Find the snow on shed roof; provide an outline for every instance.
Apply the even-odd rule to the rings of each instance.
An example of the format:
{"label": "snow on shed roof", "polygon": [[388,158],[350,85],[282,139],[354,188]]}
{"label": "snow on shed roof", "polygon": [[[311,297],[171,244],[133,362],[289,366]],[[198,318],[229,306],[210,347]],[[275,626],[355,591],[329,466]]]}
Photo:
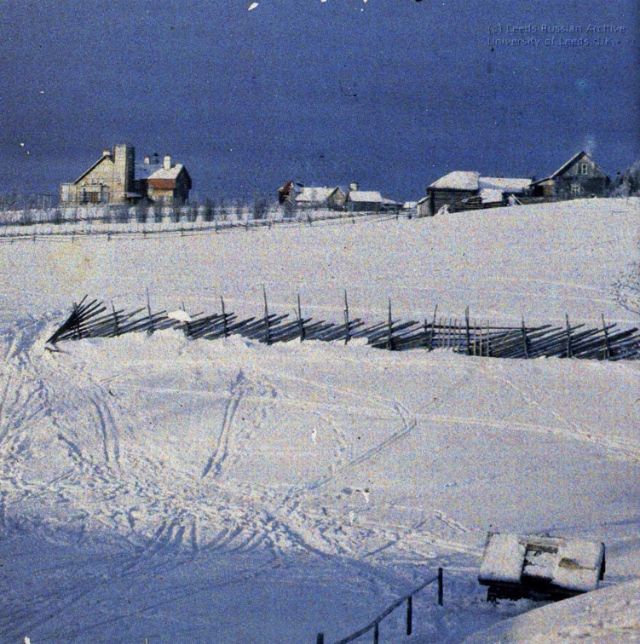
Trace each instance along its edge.
{"label": "snow on shed roof", "polygon": [[352,202],[377,203],[382,203],[383,199],[381,193],[377,191],[351,191],[349,194],[349,200]]}
{"label": "snow on shed roof", "polygon": [[462,190],[471,191],[479,190],[479,172],[473,171],[453,171],[444,176],[432,183],[429,187],[437,189]]}
{"label": "snow on shed roof", "polygon": [[604,553],[603,544],[577,539],[572,539],[560,544],[553,572],[553,582],[557,585],[576,591],[589,591],[595,589],[598,585],[601,564]]}
{"label": "snow on shed roof", "polygon": [[517,535],[511,534],[491,533],[488,537],[478,579],[486,581],[519,582],[524,562],[526,548],[520,541]]}
{"label": "snow on shed roof", "polygon": [[337,189],[336,187],[302,187],[297,195],[296,194],[295,200],[301,202],[322,202],[327,200]]}
{"label": "snow on shed roof", "polygon": [[479,177],[479,185],[480,189],[486,188],[499,190],[505,192],[521,192],[527,189],[531,184],[531,179],[525,178],[495,177]]}

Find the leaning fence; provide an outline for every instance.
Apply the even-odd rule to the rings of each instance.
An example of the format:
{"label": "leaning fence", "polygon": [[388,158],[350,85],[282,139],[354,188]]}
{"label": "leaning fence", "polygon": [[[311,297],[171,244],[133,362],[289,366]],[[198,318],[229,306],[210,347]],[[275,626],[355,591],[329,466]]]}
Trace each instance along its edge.
{"label": "leaning fence", "polygon": [[[373,640],[374,644],[378,644],[380,635],[380,623],[393,612],[405,603],[406,607],[405,632],[408,637],[413,633],[413,597],[429,585],[437,581],[438,585],[437,592],[437,597],[438,605],[443,606],[443,569],[439,567],[437,575],[429,579],[407,594],[395,601],[367,625],[344,638],[339,640],[334,644],[347,644],[356,640],[369,632],[373,631]],[[316,644],[325,644],[325,636],[323,632],[317,633]]]}
{"label": "leaning fence", "polygon": [[462,319],[438,316],[436,306],[431,319],[409,320],[395,318],[389,301],[387,320],[367,324],[362,318],[351,318],[346,291],[344,298],[343,322],[338,322],[304,316],[299,295],[296,315],[274,313],[270,310],[266,292],[263,288],[264,310],[260,315],[243,318],[227,310],[224,299],[220,297],[220,311],[211,314],[179,312],[153,311],[148,293],[145,306],[129,311],[86,297],[74,305],[69,316],[49,338],[47,343],[54,345],[61,341],[95,337],[116,337],[132,332],[152,333],[166,329],[181,330],[187,338],[212,340],[236,335],[267,344],[296,341],[348,342],[361,337],[372,347],[394,351],[448,349],[465,355],[499,358],[529,358],[548,357],[606,360],[640,359],[640,334],[637,327],[620,328],[617,323],[607,323],[603,315],[599,326],[588,326],[583,323],[571,323],[568,314],[562,326],[548,324],[529,326],[524,321],[514,326],[495,326],[473,322],[467,308]]}

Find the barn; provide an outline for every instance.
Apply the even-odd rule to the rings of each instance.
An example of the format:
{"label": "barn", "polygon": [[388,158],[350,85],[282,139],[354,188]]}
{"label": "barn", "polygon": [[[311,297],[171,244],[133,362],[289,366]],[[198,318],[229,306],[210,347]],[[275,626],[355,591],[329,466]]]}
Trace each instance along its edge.
{"label": "barn", "polygon": [[418,202],[418,212],[420,216],[433,216],[446,205],[452,211],[506,205],[510,196],[523,196],[529,189],[532,181],[527,178],[501,177],[485,177],[474,171],[454,171],[442,177],[430,185],[427,189],[427,196]]}
{"label": "barn", "polygon": [[608,176],[586,151],[580,151],[572,157],[553,173],[547,177],[533,182],[531,188],[531,194],[535,197],[560,200],[596,196],[607,196],[611,180]]}

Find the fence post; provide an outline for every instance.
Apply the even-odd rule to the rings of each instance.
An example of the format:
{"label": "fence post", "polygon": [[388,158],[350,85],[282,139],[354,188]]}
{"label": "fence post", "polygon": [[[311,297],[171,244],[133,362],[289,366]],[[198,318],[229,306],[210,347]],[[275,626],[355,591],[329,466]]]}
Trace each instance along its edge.
{"label": "fence post", "polygon": [[438,304],[436,304],[434,308],[434,311],[432,320],[431,331],[429,339],[429,343],[428,347],[429,351],[433,351],[433,343],[435,334],[436,318],[438,308]]}
{"label": "fence post", "polygon": [[388,331],[387,344],[386,348],[389,350],[393,350],[393,343],[392,324],[393,326],[392,317],[392,313],[391,300],[389,297],[388,306]]}
{"label": "fence post", "polygon": [[344,311],[345,325],[345,346],[349,342],[350,338],[350,328],[349,309],[347,291],[345,288],[344,293],[344,303],[345,307]]}
{"label": "fence post", "polygon": [[[467,353],[468,355],[472,355],[471,346],[470,328],[469,311],[468,305],[465,310],[465,321],[466,331]],[[474,348],[475,350],[475,345]]]}
{"label": "fence post", "polygon": [[300,340],[302,343],[305,339],[305,332],[304,323],[301,312],[301,303],[300,294],[298,291],[297,298],[297,306],[298,320],[300,336]]}
{"label": "fence post", "polygon": [[611,356],[611,352],[610,341],[608,331],[605,321],[604,314],[601,314],[603,330],[605,339],[605,359],[609,360]]}
{"label": "fence post", "polygon": [[115,309],[113,302],[112,302],[113,324],[113,333],[114,337],[119,335],[119,331],[118,316]]}
{"label": "fence post", "polygon": [[406,633],[408,636],[412,634],[412,619],[413,615],[412,602],[412,596],[407,597],[407,603],[406,626]]}
{"label": "fence post", "polygon": [[146,288],[147,310],[149,318],[150,318],[150,325],[148,329],[148,333],[153,333],[155,330],[155,325],[152,318],[152,314],[150,305],[150,301],[149,290],[147,286]]}
{"label": "fence post", "polygon": [[374,644],[379,644],[379,624],[377,621],[374,626],[373,643]]}
{"label": "fence post", "polygon": [[264,312],[264,319],[266,327],[266,343],[270,345],[271,344],[270,331],[270,324],[268,306],[266,289],[263,283]]}
{"label": "fence post", "polygon": [[318,633],[317,635],[316,644],[324,644],[324,633]]}
{"label": "fence post", "polygon": [[524,353],[525,358],[528,359],[529,357],[529,347],[524,317],[522,317],[521,329],[522,333]]}
{"label": "fence post", "polygon": [[223,333],[225,338],[229,337],[227,321],[227,318],[223,296],[220,296],[221,303],[221,307],[223,319]]}
{"label": "fence post", "polygon": [[438,605],[442,606],[443,604],[443,568],[439,567],[438,570]]}
{"label": "fence post", "polygon": [[566,323],[567,341],[567,345],[566,350],[567,356],[565,357],[572,358],[572,349],[571,334],[569,318],[568,314],[565,314]]}

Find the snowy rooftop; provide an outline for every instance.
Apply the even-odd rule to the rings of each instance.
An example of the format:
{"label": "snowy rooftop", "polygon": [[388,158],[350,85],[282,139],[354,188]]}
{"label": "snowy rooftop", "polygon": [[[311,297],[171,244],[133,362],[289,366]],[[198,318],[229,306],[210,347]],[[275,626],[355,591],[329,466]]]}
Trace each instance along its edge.
{"label": "snowy rooftop", "polygon": [[151,179],[176,179],[183,168],[183,164],[177,164],[166,170],[163,166],[151,174],[148,178]]}
{"label": "snowy rooftop", "polygon": [[325,202],[337,189],[336,187],[302,187],[294,199],[299,202]]}
{"label": "snowy rooftop", "polygon": [[351,191],[349,194],[349,200],[353,202],[379,203],[383,203],[383,198],[380,192],[376,191]]}
{"label": "snowy rooftop", "polygon": [[525,178],[493,177],[479,177],[479,188],[495,189],[505,192],[522,192],[528,188],[531,184],[531,179]]}
{"label": "snowy rooftop", "polygon": [[474,191],[479,189],[479,173],[474,171],[453,171],[432,183],[429,187],[439,189],[461,190]]}

